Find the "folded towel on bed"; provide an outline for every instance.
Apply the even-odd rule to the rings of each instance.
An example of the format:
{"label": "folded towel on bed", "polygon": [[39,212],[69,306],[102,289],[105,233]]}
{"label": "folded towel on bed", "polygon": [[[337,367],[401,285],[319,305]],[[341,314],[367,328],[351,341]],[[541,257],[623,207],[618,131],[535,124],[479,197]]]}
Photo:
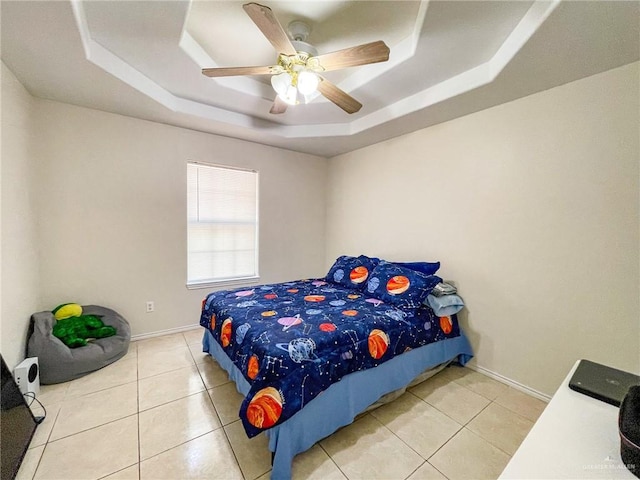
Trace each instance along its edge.
{"label": "folded towel on bed", "polygon": [[445,316],[449,316],[458,313],[464,306],[463,300],[457,295],[444,295],[439,297],[429,294],[426,301],[433,310],[436,315],[440,317]]}
{"label": "folded towel on bed", "polygon": [[437,297],[447,295],[456,294],[457,290],[455,286],[445,282],[440,282],[432,289],[431,294]]}

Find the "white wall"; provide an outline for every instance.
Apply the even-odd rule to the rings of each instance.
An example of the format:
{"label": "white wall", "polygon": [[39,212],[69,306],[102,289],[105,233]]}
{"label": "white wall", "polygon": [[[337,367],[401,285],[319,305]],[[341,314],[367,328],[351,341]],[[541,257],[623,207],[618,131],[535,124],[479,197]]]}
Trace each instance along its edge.
{"label": "white wall", "polygon": [[1,157],[2,161],[1,172],[1,275],[0,352],[11,370],[24,356],[30,315],[39,308],[40,302],[37,225],[36,208],[32,188],[35,170],[34,157],[32,153],[32,123],[33,99],[2,62],[1,79]]}
{"label": "white wall", "polygon": [[474,344],[478,365],[547,394],[552,394],[577,358],[587,358],[624,369],[640,371],[639,244],[639,67],[635,63],[331,159],[328,184],[327,267],[339,254],[368,254],[396,260],[441,260],[441,275],[456,282],[468,308],[462,322]]}
{"label": "white wall", "polygon": [[[326,159],[275,148],[44,100],[37,100],[38,192],[43,308],[50,309],[63,302],[96,303],[115,309],[130,321],[133,335],[149,333],[196,324],[199,320],[200,302],[210,290],[186,290],[186,164],[189,160],[251,168],[260,171],[260,281],[266,283],[324,274]],[[145,313],[146,300],[155,301],[155,313]]]}

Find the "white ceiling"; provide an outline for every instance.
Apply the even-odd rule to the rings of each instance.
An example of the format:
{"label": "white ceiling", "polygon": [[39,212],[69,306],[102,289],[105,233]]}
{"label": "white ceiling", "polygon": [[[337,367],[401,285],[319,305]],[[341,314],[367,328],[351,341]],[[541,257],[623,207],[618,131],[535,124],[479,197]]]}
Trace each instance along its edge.
{"label": "white ceiling", "polygon": [[580,1],[327,1],[261,2],[271,7],[285,29],[290,20],[305,20],[312,28],[308,40],[321,54],[381,39],[392,49],[389,62],[324,73],[326,77],[365,105],[359,112],[350,116],[320,95],[308,104],[290,107],[284,115],[268,114],[275,95],[266,77],[207,78],[200,73],[201,67],[273,65],[278,55],[242,9],[242,1],[2,1],[0,11],[2,59],[34,96],[330,157],[638,60],[640,56],[640,2]]}

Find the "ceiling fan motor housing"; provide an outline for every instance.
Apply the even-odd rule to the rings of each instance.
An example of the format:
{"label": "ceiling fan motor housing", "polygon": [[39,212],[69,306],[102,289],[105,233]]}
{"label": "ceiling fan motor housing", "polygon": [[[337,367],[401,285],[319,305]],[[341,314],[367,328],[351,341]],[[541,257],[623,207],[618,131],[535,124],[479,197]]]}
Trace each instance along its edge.
{"label": "ceiling fan motor housing", "polygon": [[306,42],[293,40],[292,44],[300,56],[302,54],[308,58],[313,57],[318,55],[318,52],[316,48],[310,44]]}

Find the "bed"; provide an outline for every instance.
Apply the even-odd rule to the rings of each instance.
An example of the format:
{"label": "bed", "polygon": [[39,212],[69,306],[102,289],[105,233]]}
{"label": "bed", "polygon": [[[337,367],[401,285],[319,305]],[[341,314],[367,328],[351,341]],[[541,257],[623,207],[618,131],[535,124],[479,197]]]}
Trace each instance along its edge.
{"label": "bed", "polygon": [[203,348],[226,370],[244,399],[238,415],[249,438],[265,431],[273,457],[272,479],[291,478],[291,464],[294,456],[353,420],[381,399],[405,388],[412,382],[455,360],[464,365],[472,356],[472,351],[455,315],[438,317],[425,301],[427,294],[442,280],[434,274],[440,264],[396,264],[363,256],[350,257],[342,256],[335,262],[326,278],[301,280],[211,293],[203,300],[200,324],[204,327]]}

